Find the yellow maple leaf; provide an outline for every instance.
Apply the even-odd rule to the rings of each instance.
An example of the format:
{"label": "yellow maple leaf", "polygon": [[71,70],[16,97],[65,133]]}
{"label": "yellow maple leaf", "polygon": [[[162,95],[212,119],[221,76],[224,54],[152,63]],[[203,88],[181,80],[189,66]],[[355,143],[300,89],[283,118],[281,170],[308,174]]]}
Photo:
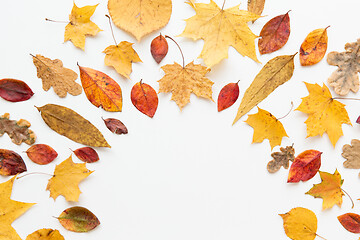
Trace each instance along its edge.
{"label": "yellow maple leaf", "polygon": [[60,233],[58,230],[48,229],[40,229],[27,236],[26,240],[65,240],[65,239]]}
{"label": "yellow maple leaf", "polygon": [[212,0],[211,0],[209,4],[201,3],[190,4],[196,12],[196,15],[186,20],[186,28],[180,36],[191,38],[194,40],[203,39],[205,43],[203,49],[199,58],[203,58],[206,65],[210,68],[224,59],[228,57],[228,50],[229,46],[234,47],[241,55],[249,57],[255,61],[259,62],[256,55],[255,46],[255,40],[257,37],[248,27],[247,22],[256,20],[261,16],[244,10],[239,10],[239,5],[225,10],[221,8]]}
{"label": "yellow maple leaf", "polygon": [[254,128],[253,141],[252,143],[261,143],[264,139],[268,139],[272,150],[276,146],[281,145],[282,138],[288,136],[281,122],[274,116],[269,112],[258,107],[258,113],[254,114],[248,116],[248,118],[245,122]]}
{"label": "yellow maple leaf", "polygon": [[320,176],[322,181],[320,184],[314,184],[314,186],[305,194],[308,194],[316,198],[322,198],[323,200],[322,209],[324,210],[330,208],[332,208],[335,204],[341,207],[342,203],[342,196],[344,196],[344,194],[341,187],[343,183],[341,176],[337,170],[332,174],[325,172],[319,171]]}
{"label": "yellow maple leaf", "polygon": [[164,92],[172,92],[172,100],[174,100],[181,110],[186,104],[190,102],[190,94],[193,93],[199,97],[206,98],[212,100],[212,88],[213,82],[204,76],[211,70],[199,64],[195,64],[192,62],[188,64],[184,67],[175,62],[174,64],[168,64],[162,67],[163,71],[165,72],[165,76],[159,80],[159,93]]}
{"label": "yellow maple leaf", "polygon": [[55,200],[59,195],[63,195],[67,201],[78,201],[81,192],[78,186],[81,181],[90,175],[93,171],[88,170],[86,167],[86,163],[81,163],[77,164],[72,161],[72,157],[71,156],[55,167],[54,175],[49,181],[46,190],[50,190],[50,196]]}
{"label": "yellow maple leaf", "polygon": [[116,45],[111,45],[104,50],[103,52],[106,54],[105,59],[105,65],[114,67],[117,72],[121,75],[127,78],[129,78],[129,76],[132,71],[132,63],[135,62],[142,62],[137,53],[132,47],[133,43],[127,42],[128,41],[123,41]]}
{"label": "yellow maple leaf", "polygon": [[10,199],[12,191],[14,181],[16,176],[5,182],[0,184],[0,240],[21,240],[20,236],[17,233],[13,227],[12,229],[11,223],[20,216],[26,212],[29,208],[36,203],[27,203],[15,201]]}
{"label": "yellow maple leaf", "polygon": [[95,35],[102,30],[94,23],[90,19],[94,12],[98,4],[93,6],[86,6],[79,8],[74,3],[73,8],[69,17],[69,24],[65,27],[65,31],[64,42],[70,40],[75,46],[80,48],[84,50],[85,46],[85,40],[87,35],[95,36]]}
{"label": "yellow maple leaf", "polygon": [[309,92],[309,96],[302,98],[302,101],[300,105],[296,110],[306,113],[309,115],[307,120],[305,122],[307,126],[307,137],[310,137],[318,135],[322,136],[326,132],[331,142],[334,147],[339,138],[343,135],[341,124],[347,124],[352,125],[349,118],[348,114],[345,108],[345,105],[334,99],[333,100],[331,93],[324,83],[323,88],[317,84],[311,84],[304,82]]}

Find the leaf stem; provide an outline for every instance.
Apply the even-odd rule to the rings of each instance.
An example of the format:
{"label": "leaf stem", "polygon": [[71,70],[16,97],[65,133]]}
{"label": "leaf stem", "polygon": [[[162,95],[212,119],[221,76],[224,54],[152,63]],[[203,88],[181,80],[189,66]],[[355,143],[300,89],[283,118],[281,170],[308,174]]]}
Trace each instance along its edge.
{"label": "leaf stem", "polygon": [[282,117],[276,119],[278,120],[282,119],[288,116],[292,110],[294,106],[293,102],[291,102],[291,108],[288,112],[287,114]]}
{"label": "leaf stem", "polygon": [[226,0],[224,0],[222,7],[222,10],[224,10],[224,5],[225,7]]}
{"label": "leaf stem", "polygon": [[360,100],[359,98],[352,98],[338,97],[334,97],[331,99],[335,99],[336,101],[336,99],[345,100]]}
{"label": "leaf stem", "polygon": [[69,24],[67,23],[73,24],[71,22],[61,21],[52,20],[47,18],[44,19],[47,21],[58,23],[64,23]]}
{"label": "leaf stem", "polygon": [[114,36],[113,30],[111,22],[111,20],[110,16],[106,14],[105,16],[108,18],[110,27],[111,29],[112,36],[115,43],[116,48],[118,46]]}
{"label": "leaf stem", "polygon": [[327,239],[321,236],[316,233],[315,234],[316,236],[324,240],[328,240]]}
{"label": "leaf stem", "polygon": [[352,210],[354,208],[354,204],[353,200],[347,192],[342,188],[339,188],[350,198],[352,205]]}
{"label": "leaf stem", "polygon": [[183,62],[183,68],[185,68],[185,64],[184,55],[182,51],[182,50],[177,42],[171,37],[167,35],[165,35],[165,38],[171,39],[178,47],[181,53]]}
{"label": "leaf stem", "polygon": [[53,177],[54,175],[46,173],[40,172],[30,172],[32,173],[27,173],[23,175],[16,178],[16,179],[20,179],[27,176],[35,174],[47,175]]}

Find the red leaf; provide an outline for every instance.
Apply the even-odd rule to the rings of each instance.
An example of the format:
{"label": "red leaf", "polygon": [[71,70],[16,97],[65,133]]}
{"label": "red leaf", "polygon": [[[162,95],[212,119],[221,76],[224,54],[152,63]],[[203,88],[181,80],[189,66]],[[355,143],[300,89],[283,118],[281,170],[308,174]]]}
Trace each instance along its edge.
{"label": "red leaf", "polygon": [[97,153],[93,148],[89,147],[82,147],[84,148],[75,149],[77,150],[73,151],[76,156],[82,161],[87,163],[91,163],[96,162],[99,160],[99,157]]}
{"label": "red leaf", "polygon": [[103,120],[108,129],[112,132],[119,135],[122,134],[127,134],[128,132],[127,128],[126,127],[120,120],[113,118],[112,118],[103,119]]}
{"label": "red leaf", "polygon": [[297,156],[294,161],[289,171],[288,180],[287,182],[293,182],[306,181],[310,179],[315,176],[319,169],[321,165],[321,156],[322,152],[315,150],[306,150]]}
{"label": "red leaf", "polygon": [[160,35],[152,40],[150,49],[151,51],[151,53],[156,62],[159,64],[162,60],[167,54],[168,50],[168,44],[166,39],[160,33]]}
{"label": "red leaf", "polygon": [[260,33],[260,37],[258,44],[260,54],[264,54],[271,53],[279,49],[285,45],[288,40],[290,33],[290,19],[288,13],[273,18],[265,24]]}
{"label": "red leaf", "polygon": [[235,103],[238,98],[239,94],[239,89],[238,82],[236,83],[230,83],[223,87],[220,92],[218,98],[218,112],[219,112],[231,106]]}
{"label": "red leaf", "polygon": [[19,80],[13,79],[1,79],[0,82],[0,96],[4,99],[11,102],[17,102],[24,101],[30,99],[33,95],[34,94],[28,85],[24,82]]}
{"label": "red leaf", "polygon": [[38,164],[43,165],[50,163],[58,156],[58,153],[51,147],[45,144],[37,144],[32,146],[26,151],[26,152],[29,159]]}
{"label": "red leaf", "polygon": [[152,118],[154,115],[157,109],[158,103],[158,97],[156,92],[155,91],[150,85],[143,83],[140,81],[134,85],[131,91],[131,100],[133,104],[139,111]]}
{"label": "red leaf", "polygon": [[21,173],[27,170],[26,166],[21,156],[15,152],[10,150],[2,149],[0,149],[0,175],[8,176],[13,175],[17,175],[15,174]]}
{"label": "red leaf", "polygon": [[356,121],[356,123],[360,124],[360,116],[359,116]]}
{"label": "red leaf", "polygon": [[350,232],[355,233],[360,233],[360,215],[352,213],[347,213],[337,217],[340,223],[341,223],[344,228]]}

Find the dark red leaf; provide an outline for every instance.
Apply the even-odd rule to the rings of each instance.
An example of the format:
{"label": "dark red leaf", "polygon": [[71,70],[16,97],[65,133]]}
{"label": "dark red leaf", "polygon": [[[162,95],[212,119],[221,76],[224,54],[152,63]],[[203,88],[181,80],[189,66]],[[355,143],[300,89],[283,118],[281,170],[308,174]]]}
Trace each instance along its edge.
{"label": "dark red leaf", "polygon": [[0,175],[8,176],[13,175],[17,175],[15,174],[21,173],[27,170],[26,166],[21,156],[15,152],[10,150],[2,149],[0,149]]}
{"label": "dark red leaf", "polygon": [[290,168],[287,182],[293,182],[291,183],[302,181],[306,181],[310,179],[315,176],[319,169],[321,165],[321,156],[322,152],[315,150],[306,150],[297,156],[294,161]]}
{"label": "dark red leaf", "polygon": [[113,118],[112,118],[103,119],[103,120],[108,129],[112,132],[119,135],[122,134],[127,134],[128,132],[127,128],[126,127],[120,120]]}
{"label": "dark red leaf", "polygon": [[350,232],[355,233],[360,233],[360,215],[353,213],[347,213],[337,217],[340,223],[341,223],[344,228]]}
{"label": "dark red leaf", "polygon": [[360,124],[360,116],[359,116],[356,121],[356,123]]}
{"label": "dark red leaf", "polygon": [[97,153],[93,148],[89,147],[82,147],[84,148],[75,149],[77,150],[73,151],[76,156],[81,160],[84,162],[89,163],[97,162],[99,159],[99,157]]}
{"label": "dark red leaf", "polygon": [[168,44],[166,39],[160,33],[160,35],[152,40],[151,45],[151,53],[156,62],[159,64],[162,60],[167,54],[168,50]]}
{"label": "dark red leaf", "polygon": [[30,160],[31,160],[35,163],[42,165],[44,165],[52,162],[58,155],[58,154],[54,149],[49,146],[45,144],[38,144],[31,146],[26,152]]}
{"label": "dark red leaf", "polygon": [[221,89],[221,90],[218,97],[218,112],[219,112],[231,106],[235,103],[238,98],[239,94],[239,88],[238,83],[229,83]]}
{"label": "dark red leaf", "polygon": [[28,85],[24,82],[19,80],[13,79],[1,79],[0,82],[0,96],[4,99],[11,102],[17,102],[24,101],[30,99],[33,95],[34,94]]}
{"label": "dark red leaf", "polygon": [[131,91],[131,100],[133,104],[139,111],[152,118],[154,115],[157,109],[158,103],[158,97],[156,92],[150,85],[143,83],[140,81],[134,85]]}

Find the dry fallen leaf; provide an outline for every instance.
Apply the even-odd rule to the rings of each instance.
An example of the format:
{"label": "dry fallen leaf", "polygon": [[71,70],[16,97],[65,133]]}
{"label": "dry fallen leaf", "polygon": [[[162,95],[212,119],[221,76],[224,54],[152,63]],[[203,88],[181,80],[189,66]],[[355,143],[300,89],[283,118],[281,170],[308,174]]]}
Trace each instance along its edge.
{"label": "dry fallen leaf", "polygon": [[98,4],[93,6],[86,6],[79,8],[74,3],[73,8],[69,17],[69,24],[66,25],[65,30],[64,42],[70,40],[75,46],[84,50],[85,46],[85,40],[87,35],[93,36],[97,35],[101,30],[97,25],[90,20],[91,16],[93,15]]}
{"label": "dry fallen leaf", "polygon": [[86,163],[74,163],[71,156],[55,167],[55,170],[52,178],[48,182],[46,190],[50,190],[50,196],[55,200],[60,195],[64,196],[67,201],[78,201],[81,192],[78,185],[81,181],[89,176],[93,171],[88,170],[86,167]]}
{"label": "dry fallen leaf", "polygon": [[120,120],[113,118],[112,118],[103,119],[103,120],[106,126],[111,132],[119,135],[123,134],[127,134],[128,133],[128,129],[126,127]]}
{"label": "dry fallen leaf", "polygon": [[58,155],[58,153],[51,147],[45,144],[38,144],[31,146],[26,152],[29,159],[35,163],[42,165],[48,164],[52,162]]}
{"label": "dry fallen leaf", "polygon": [[38,230],[27,236],[28,237],[24,240],[64,240],[66,239],[62,236],[58,230],[48,229],[40,229]]}
{"label": "dry fallen leaf", "polygon": [[83,207],[76,206],[64,210],[57,219],[58,219],[62,226],[66,229],[70,231],[77,232],[87,232],[94,229],[95,228],[99,225],[100,225],[100,221],[98,219],[92,212],[87,209]]}
{"label": "dry fallen leaf", "polygon": [[23,172],[27,170],[26,166],[21,156],[15,152],[10,150],[4,149],[0,149],[0,175],[6,176],[15,175]]}
{"label": "dry fallen leaf", "polygon": [[186,20],[186,26],[184,32],[179,36],[191,38],[194,40],[203,39],[204,41],[204,46],[199,58],[204,59],[205,64],[210,68],[218,63],[222,60],[228,57],[228,50],[230,46],[234,47],[238,52],[244,56],[248,56],[255,61],[259,62],[256,55],[255,46],[255,40],[257,37],[248,27],[247,22],[256,20],[261,16],[244,10],[239,10],[239,5],[223,10],[212,0],[211,0],[209,4],[201,3],[196,3],[193,7],[196,12],[196,15]]}
{"label": "dry fallen leaf", "polygon": [[166,55],[167,55],[168,51],[168,44],[166,38],[164,37],[160,34],[160,35],[153,39],[151,43],[150,50],[153,57],[155,61],[159,64]]}
{"label": "dry fallen leaf", "polygon": [[286,235],[290,238],[294,240],[314,240],[317,235],[316,230],[317,232],[317,219],[315,214],[311,210],[300,207],[291,209],[288,213],[283,214],[279,214],[283,220],[283,224]]}
{"label": "dry fallen leaf", "polygon": [[321,183],[319,184],[314,184],[314,186],[305,194],[308,194],[316,198],[322,198],[323,200],[322,208],[323,210],[327,209],[332,208],[335,204],[341,207],[342,203],[342,196],[345,196],[341,187],[343,183],[341,176],[337,170],[335,170],[334,174],[332,174],[325,172],[319,171],[319,172],[321,179]]}
{"label": "dry fallen leaf", "polygon": [[67,68],[63,67],[62,61],[58,59],[52,60],[41,55],[37,54],[36,56],[33,56],[33,62],[37,69],[37,76],[42,79],[43,90],[48,91],[52,86],[55,93],[60,97],[65,97],[68,93],[74,96],[81,94],[82,90],[81,85],[75,82],[78,77],[77,73]]}
{"label": "dry fallen leaf", "polygon": [[172,11],[172,0],[108,0],[108,9],[112,19],[115,25],[131,34],[139,41],[140,41],[142,37],[150,33],[163,27],[167,24],[170,19]]}
{"label": "dry fallen leaf", "polygon": [[162,67],[163,71],[165,72],[165,76],[159,80],[159,93],[164,92],[172,92],[172,100],[174,100],[181,110],[184,106],[190,102],[190,94],[193,93],[199,97],[206,98],[212,100],[212,86],[214,83],[204,76],[211,70],[199,64],[195,64],[192,62],[188,64],[184,67],[175,62],[174,64],[168,64]]}
{"label": "dry fallen leaf", "polygon": [[354,233],[360,233],[360,215],[353,213],[347,213],[337,217],[342,226],[348,231]]}
{"label": "dry fallen leaf", "polygon": [[47,125],[53,130],[59,134],[64,136],[76,142],[86,145],[94,147],[110,147],[110,146],[105,139],[99,130],[87,120],[80,115],[74,111],[68,108],[58,105],[52,104],[48,104],[41,107],[37,107],[38,111],[41,112],[41,116]]}
{"label": "dry fallen leaf", "polygon": [[[248,11],[254,13],[258,15],[261,15],[263,11],[265,3],[265,0],[248,0],[247,3],[247,7]],[[255,21],[254,19],[253,23]]]}
{"label": "dry fallen leaf", "polygon": [[302,44],[300,48],[300,62],[302,66],[308,66],[313,65],[321,61],[325,55],[327,48],[328,39],[327,32],[327,28],[325,28],[317,29],[309,33]]}
{"label": "dry fallen leaf", "polygon": [[224,86],[221,90],[218,97],[218,112],[228,108],[234,104],[238,98],[240,92],[239,89],[238,82],[236,83],[230,83]]}
{"label": "dry fallen leaf", "polygon": [[294,146],[288,146],[285,148],[281,147],[280,150],[282,152],[275,152],[271,154],[271,157],[273,157],[273,161],[272,159],[267,165],[267,168],[268,172],[273,173],[277,172],[281,167],[282,166],[286,169],[288,169],[289,165],[289,161],[293,162],[295,158],[294,153],[295,155],[295,149],[292,147]]}
{"label": "dry fallen leaf", "polygon": [[243,116],[263,100],[279,86],[283,84],[288,81],[292,77],[294,69],[294,63],[293,59],[296,54],[290,55],[279,56],[272,59],[268,62],[265,65],[257,75],[251,84],[245,92],[233,124],[235,123]]}
{"label": "dry fallen leaf", "polygon": [[282,138],[288,136],[281,122],[274,116],[269,112],[258,107],[258,113],[254,114],[248,116],[248,118],[245,122],[255,129],[254,131],[252,143],[259,143],[266,139],[268,139],[272,150],[276,145],[281,145]]}
{"label": "dry fallen leaf", "polygon": [[298,155],[295,159],[290,168],[287,182],[289,183],[293,183],[301,181],[307,181],[315,176],[319,169],[321,165],[321,156],[322,152],[315,150],[306,150]]}
{"label": "dry fallen leaf", "polygon": [[359,80],[358,73],[360,70],[360,52],[359,54],[360,46],[360,38],[356,41],[358,42],[348,43],[345,46],[345,52],[330,52],[327,57],[327,61],[329,65],[338,66],[338,69],[332,73],[332,74],[328,79],[328,84],[333,87],[335,92],[340,95],[347,95],[351,89],[352,92],[358,92],[359,88]]}
{"label": "dry fallen leaf", "polygon": [[32,125],[27,121],[21,118],[19,121],[11,120],[8,118],[10,117],[9,113],[6,113],[2,116],[0,116],[0,136],[1,136],[5,133],[7,133],[11,139],[13,143],[19,145],[23,142],[24,142],[29,145],[31,145],[35,142],[36,136],[33,131],[28,128]]}
{"label": "dry fallen leaf", "polygon": [[331,93],[324,83],[323,88],[317,84],[312,84],[304,82],[309,92],[309,96],[302,98],[302,101],[300,105],[296,110],[298,110],[307,114],[308,114],[308,118],[305,122],[307,126],[307,137],[310,137],[318,135],[322,136],[326,131],[332,144],[335,147],[337,141],[343,134],[341,126],[343,124],[351,124],[348,114],[345,108],[345,105],[334,99],[333,100]]}
{"label": "dry fallen leaf", "polygon": [[1,79],[0,82],[0,97],[1,97],[6,100],[12,102],[16,102],[25,101],[31,98],[34,94],[28,85],[24,82],[19,80],[13,79]]}
{"label": "dry fallen leaf", "polygon": [[141,81],[137,83],[132,87],[131,94],[131,100],[133,104],[139,111],[148,116],[152,118],[156,112],[158,105],[158,97],[156,92],[151,86],[147,84],[142,82],[142,79]]}
{"label": "dry fallen leaf", "polygon": [[96,162],[99,160],[99,157],[97,153],[93,148],[89,147],[81,147],[83,148],[79,148],[73,151],[76,156],[82,161],[87,163],[91,163]]}
{"label": "dry fallen leaf", "polygon": [[31,207],[35,204],[33,203],[27,203],[15,201],[10,199],[12,192],[13,184],[15,179],[15,175],[14,177],[7,181],[0,184],[0,234],[1,240],[21,240],[20,236],[17,233],[14,228],[11,227],[12,222],[23,214]]}
{"label": "dry fallen leaf", "polygon": [[345,168],[356,169],[360,169],[360,140],[356,139],[352,139],[351,141],[351,145],[347,144],[344,145],[342,149],[342,151],[343,151],[341,155],[346,159],[347,159],[343,164],[343,165]]}

